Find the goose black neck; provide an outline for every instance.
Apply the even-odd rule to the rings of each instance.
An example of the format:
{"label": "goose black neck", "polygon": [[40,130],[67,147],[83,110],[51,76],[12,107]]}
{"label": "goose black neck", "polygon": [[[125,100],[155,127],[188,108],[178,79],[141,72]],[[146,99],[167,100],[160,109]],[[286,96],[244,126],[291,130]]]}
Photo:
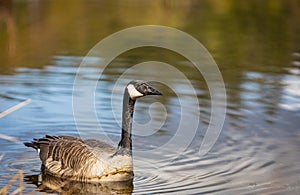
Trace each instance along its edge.
{"label": "goose black neck", "polygon": [[131,99],[128,92],[126,88],[125,90],[123,100],[123,104],[122,123],[122,134],[121,139],[118,145],[119,146],[119,150],[125,150],[131,153],[132,149],[132,142],[131,135],[133,116],[135,100]]}

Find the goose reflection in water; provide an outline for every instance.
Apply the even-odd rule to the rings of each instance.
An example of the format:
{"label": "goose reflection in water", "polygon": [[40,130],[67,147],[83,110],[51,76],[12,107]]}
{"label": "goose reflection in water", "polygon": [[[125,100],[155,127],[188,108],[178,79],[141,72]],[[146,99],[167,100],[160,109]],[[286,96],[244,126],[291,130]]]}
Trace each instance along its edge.
{"label": "goose reflection in water", "polygon": [[43,174],[29,175],[25,175],[24,180],[28,183],[36,185],[36,191],[41,192],[51,193],[68,194],[125,194],[131,194],[133,190],[133,180],[124,181],[118,182],[103,182],[99,183],[99,182],[92,183],[73,181],[51,176],[47,174]]}

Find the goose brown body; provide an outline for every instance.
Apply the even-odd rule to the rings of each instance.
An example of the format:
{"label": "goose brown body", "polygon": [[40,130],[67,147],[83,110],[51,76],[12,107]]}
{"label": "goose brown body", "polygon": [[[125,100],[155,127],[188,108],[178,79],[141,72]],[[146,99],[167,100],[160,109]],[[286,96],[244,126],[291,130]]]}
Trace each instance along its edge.
{"label": "goose brown body", "polygon": [[26,146],[33,147],[39,151],[39,155],[42,162],[43,170],[46,173],[58,177],[83,181],[91,181],[95,180],[99,181],[114,180],[127,180],[131,179],[133,175],[132,162],[132,157],[129,155],[123,155],[121,156],[117,155],[113,156],[117,150],[113,147],[106,143],[95,140],[84,140],[69,136],[52,136],[46,135],[44,138],[37,139],[30,143],[25,143]]}
{"label": "goose brown body", "polygon": [[133,179],[132,152],[131,130],[134,105],[137,98],[148,95],[161,95],[161,93],[142,81],[131,81],[125,89],[123,103],[122,130],[122,136],[117,149],[106,143],[94,139],[84,140],[69,136],[53,136],[47,135],[39,139],[35,139],[31,142],[23,143],[27,146],[36,149],[39,153],[40,158],[42,162],[42,169],[44,173],[57,177],[80,181],[123,181]]}

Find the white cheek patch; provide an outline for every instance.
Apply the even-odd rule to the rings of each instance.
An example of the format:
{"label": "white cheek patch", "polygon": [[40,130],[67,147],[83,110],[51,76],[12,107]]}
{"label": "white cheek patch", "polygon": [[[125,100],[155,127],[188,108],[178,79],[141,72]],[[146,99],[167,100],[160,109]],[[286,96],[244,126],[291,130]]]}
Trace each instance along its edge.
{"label": "white cheek patch", "polygon": [[128,92],[131,98],[134,99],[138,98],[143,96],[143,94],[138,91],[132,84],[131,84],[127,86]]}

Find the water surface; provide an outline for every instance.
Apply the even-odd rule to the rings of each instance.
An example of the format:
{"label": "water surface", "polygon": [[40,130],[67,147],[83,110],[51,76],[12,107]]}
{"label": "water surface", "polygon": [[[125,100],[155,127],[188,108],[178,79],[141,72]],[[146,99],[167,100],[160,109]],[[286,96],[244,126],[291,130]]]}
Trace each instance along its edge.
{"label": "water surface", "polygon": [[[72,106],[72,96],[81,96],[73,93],[73,83],[79,66],[87,52],[101,39],[121,29],[137,25],[156,24],[171,26],[186,32],[198,39],[211,53],[219,67],[225,83],[227,96],[227,115],[221,134],[213,148],[204,156],[199,156],[199,148],[210,120],[211,104],[209,92],[206,82],[187,59],[170,51],[151,47],[134,49],[119,56],[104,71],[100,81],[97,73],[102,69],[94,64],[102,58],[89,58],[90,64],[79,78],[85,81],[98,82],[95,93],[95,105],[99,121],[109,139],[102,137],[112,144],[117,144],[121,130],[117,121],[120,117],[121,109],[116,109],[116,113],[112,113],[111,94],[114,92],[113,101],[122,102],[123,88],[130,79],[145,79],[155,80],[167,74],[160,69],[150,69],[145,72],[130,70],[128,78],[120,81],[120,86],[115,87],[117,79],[134,64],[149,61],[158,61],[171,64],[185,74],[193,85],[199,101],[200,111],[195,114],[190,98],[194,92],[186,89],[186,81],[170,76],[165,76],[168,81],[172,82],[172,89],[158,83],[152,83],[163,92],[164,96],[141,99],[136,105],[133,144],[134,150],[135,176],[131,190],[135,194],[175,193],[188,194],[299,194],[300,190],[300,141],[300,20],[299,14],[300,4],[296,1],[226,1],[221,2],[209,1],[171,1],[161,1],[136,3],[108,1],[80,1],[72,2],[32,1],[28,2],[16,1],[1,4],[0,17],[0,36],[5,38],[0,39],[0,112],[28,99],[32,100],[30,104],[0,119],[0,133],[14,137],[21,141],[16,143],[0,138],[0,187],[5,186],[13,176],[23,169],[25,176],[39,174],[40,162],[36,154],[32,149],[26,148],[20,143],[46,134],[79,136],[74,120]],[[187,148],[164,148],[163,145],[175,136],[181,114],[190,117],[199,117],[200,124],[192,141]],[[93,135],[96,122],[85,118],[84,128],[87,135]],[[117,188],[94,185],[79,185],[79,189],[101,190],[108,189],[113,191]],[[150,119],[155,129],[138,129],[138,124],[146,124]],[[24,192],[33,192],[37,187],[27,181]],[[184,97],[181,103],[174,91],[176,87]],[[67,191],[75,193],[79,184],[73,184]],[[136,155],[143,151],[154,151],[150,156]],[[17,188],[19,184],[15,181],[9,192]],[[189,125],[191,121],[185,120],[185,126]],[[181,108],[185,108],[186,112],[181,113]],[[68,6],[68,13],[64,10]]]}

